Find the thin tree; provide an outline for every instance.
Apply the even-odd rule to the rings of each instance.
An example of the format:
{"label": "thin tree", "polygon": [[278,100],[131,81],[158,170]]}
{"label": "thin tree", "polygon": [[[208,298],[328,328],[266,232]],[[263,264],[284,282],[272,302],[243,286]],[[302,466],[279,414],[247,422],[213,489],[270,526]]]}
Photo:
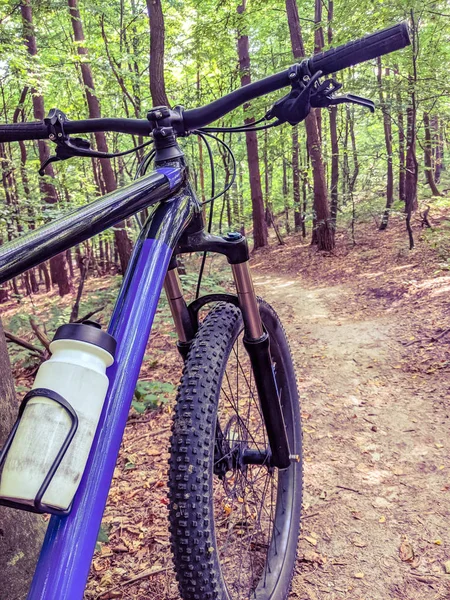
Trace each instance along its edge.
{"label": "thin tree", "polygon": [[414,242],[411,221],[412,212],[417,210],[417,192],[418,170],[418,164],[416,156],[416,117],[417,111],[416,94],[417,72],[417,29],[415,19],[414,11],[411,9],[412,53],[412,74],[410,74],[408,79],[409,85],[409,102],[407,110],[406,161],[405,190],[405,202],[406,224],[409,240],[410,249],[414,249]]}
{"label": "thin tree", "polygon": [[384,133],[387,158],[387,175],[386,198],[386,206],[380,223],[379,230],[385,230],[387,227],[391,208],[394,200],[393,179],[393,159],[391,118],[388,109],[386,100],[383,92],[382,71],[381,57],[377,57],[377,71],[378,91],[380,104],[383,114]]}
{"label": "thin tree", "polygon": [[[331,161],[331,179],[330,192],[331,202],[330,206],[331,218],[334,228],[336,227],[337,212],[338,204],[339,169],[339,149],[337,127],[337,116],[338,106],[331,106],[329,111],[330,127],[331,150],[332,154]],[[333,0],[329,0],[328,7],[328,43],[331,44],[333,37],[332,25],[334,13],[334,4]]]}
{"label": "thin tree", "polygon": [[430,118],[428,113],[424,111],[423,117],[425,136],[424,154],[425,172],[427,181],[434,196],[441,196],[441,194],[437,187],[434,177],[432,159],[432,141],[430,127]]}
{"label": "thin tree", "polygon": [[164,67],[165,29],[162,8],[160,0],[147,0],[147,4],[150,32],[150,47],[149,78],[150,90],[153,106],[169,106],[169,102],[167,97],[165,88]]}
{"label": "thin tree", "polygon": [[[268,243],[268,234],[267,225],[264,216],[264,207],[259,164],[258,142],[256,132],[246,132],[246,141],[252,203],[254,249],[266,246]],[[250,69],[249,41],[248,35],[243,34],[241,30],[238,34],[238,53],[241,78],[241,86],[247,85],[251,82]],[[246,0],[237,8],[238,14],[243,14],[246,7]],[[254,122],[254,118],[245,118],[245,124],[250,124]],[[248,104],[245,104],[244,110],[248,109]]]}
{"label": "thin tree", "polygon": [[[313,170],[314,204],[315,219],[312,243],[317,244],[319,250],[332,250],[334,246],[334,228],[331,219],[323,159],[321,149],[321,144],[317,119],[316,109],[312,109],[310,113],[305,120],[309,153]],[[286,0],[286,8],[290,33],[292,50],[295,59],[304,58],[305,53],[296,0]]]}
{"label": "thin tree", "polygon": [[[61,253],[50,260],[50,267],[52,282],[58,286],[60,297],[73,291],[69,275],[65,254]],[[30,0],[23,0],[20,6],[21,10],[24,38],[29,55],[34,58],[37,54],[37,47],[33,21],[32,9]],[[54,172],[52,165],[48,165],[45,170],[45,174],[47,177],[40,180],[40,190],[43,200],[46,205],[55,205],[58,201],[57,191],[49,179],[54,178]],[[32,88],[31,91],[34,118],[39,121],[43,121],[45,114],[44,99],[37,89]],[[48,144],[43,140],[38,140],[38,150],[40,163],[43,164],[47,161],[50,155]]]}
{"label": "thin tree", "polygon": [[[80,65],[85,92],[89,115],[90,118],[101,118],[100,103],[95,93],[95,89],[91,66],[87,60],[88,50],[84,45],[85,41],[82,22],[80,12],[78,8],[78,0],[68,0],[68,3],[72,26],[78,54],[81,58]],[[125,228],[125,224],[123,222],[115,226],[114,233],[122,274],[125,272],[131,253],[131,242]],[[101,171],[106,191],[110,192],[114,191],[117,187],[116,179],[109,159],[100,159]],[[104,132],[95,132],[95,138],[98,150],[102,152],[108,152],[108,147],[105,134]]]}

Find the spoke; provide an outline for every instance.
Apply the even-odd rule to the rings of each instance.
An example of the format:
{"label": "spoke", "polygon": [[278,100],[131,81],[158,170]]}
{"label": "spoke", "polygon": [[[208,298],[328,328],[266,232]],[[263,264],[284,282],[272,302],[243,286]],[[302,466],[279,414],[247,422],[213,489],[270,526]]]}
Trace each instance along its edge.
{"label": "spoke", "polygon": [[[238,419],[240,421],[247,432],[252,439],[252,441],[255,445],[257,448],[257,450],[261,452],[261,450],[258,444],[251,433],[248,428],[243,421],[242,418],[237,411],[237,409],[228,396],[227,397],[227,398],[235,412]],[[224,388],[222,386],[221,390],[224,391],[225,395],[226,395]]]}
{"label": "spoke", "polygon": [[[280,552],[278,545],[280,530],[274,521],[278,490],[277,483],[280,473],[269,469],[269,449],[265,424],[248,355],[240,346],[240,341],[233,346],[223,378],[217,420],[222,426],[223,438],[222,442],[216,437],[217,444],[222,444],[222,452],[226,450],[223,456],[214,460],[214,469],[222,460],[234,465],[221,480],[214,476],[213,489],[217,528],[216,533],[218,551],[223,573],[233,600],[248,600],[255,597],[255,590],[258,585],[266,586],[271,581],[267,576],[276,564],[271,559]],[[264,463],[241,465],[238,459],[247,448],[265,454]],[[285,510],[285,496],[280,489],[282,503],[279,508]]]}

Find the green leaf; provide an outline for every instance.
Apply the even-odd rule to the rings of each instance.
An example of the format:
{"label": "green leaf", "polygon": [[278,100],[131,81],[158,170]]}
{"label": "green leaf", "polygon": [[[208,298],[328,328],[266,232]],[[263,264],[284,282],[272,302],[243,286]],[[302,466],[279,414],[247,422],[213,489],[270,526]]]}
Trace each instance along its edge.
{"label": "green leaf", "polygon": [[109,529],[108,526],[102,523],[99,530],[97,538],[97,542],[104,543],[109,543],[109,538],[108,533]]}
{"label": "green leaf", "polygon": [[132,402],[132,406],[139,414],[143,414],[145,412],[146,408],[144,404],[133,400]]}

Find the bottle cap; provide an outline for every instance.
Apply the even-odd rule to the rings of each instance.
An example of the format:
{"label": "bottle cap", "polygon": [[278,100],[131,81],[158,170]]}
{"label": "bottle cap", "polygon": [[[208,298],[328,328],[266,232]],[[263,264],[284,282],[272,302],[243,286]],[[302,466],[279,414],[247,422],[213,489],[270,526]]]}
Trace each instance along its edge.
{"label": "bottle cap", "polygon": [[53,341],[64,339],[78,340],[98,346],[110,353],[114,357],[117,343],[114,337],[101,330],[100,325],[92,321],[87,321],[84,323],[71,323],[60,326],[57,330],[54,336]]}

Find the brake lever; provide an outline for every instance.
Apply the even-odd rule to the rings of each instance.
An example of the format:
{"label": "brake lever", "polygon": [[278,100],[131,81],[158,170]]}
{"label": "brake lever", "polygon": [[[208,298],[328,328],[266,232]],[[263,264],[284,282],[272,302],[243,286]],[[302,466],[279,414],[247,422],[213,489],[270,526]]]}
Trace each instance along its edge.
{"label": "brake lever", "polygon": [[81,138],[72,138],[65,132],[64,125],[68,120],[65,114],[57,108],[52,108],[44,121],[47,126],[49,134],[48,138],[56,144],[55,155],[50,157],[45,162],[39,169],[39,175],[44,176],[46,167],[51,163],[68,159],[75,156],[84,157],[113,158],[115,154],[100,152],[92,149],[88,140]]}
{"label": "brake lever", "polygon": [[372,114],[375,110],[375,105],[373,101],[369,99],[351,94],[346,94],[341,96],[337,96],[331,99],[330,105],[336,105],[344,103],[351,103],[359,105],[369,109]]}
{"label": "brake lever", "polygon": [[291,82],[291,89],[289,93],[274,103],[265,116],[266,121],[275,118],[281,123],[287,122],[293,126],[304,120],[310,112],[312,104],[311,101],[316,89],[316,85],[322,73],[323,72],[319,71],[311,76],[307,67],[307,60],[292,66],[289,71],[289,78]]}

